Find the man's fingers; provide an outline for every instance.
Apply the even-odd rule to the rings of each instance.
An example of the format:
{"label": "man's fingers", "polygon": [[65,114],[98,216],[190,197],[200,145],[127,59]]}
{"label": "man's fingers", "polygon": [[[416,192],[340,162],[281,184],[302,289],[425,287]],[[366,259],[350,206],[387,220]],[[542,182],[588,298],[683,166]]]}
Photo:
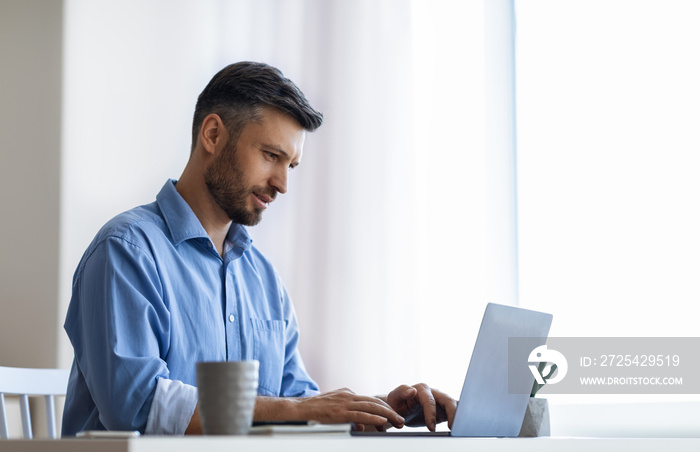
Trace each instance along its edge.
{"label": "man's fingers", "polygon": [[[457,406],[457,402],[448,395],[437,390],[433,390],[433,394],[438,405],[444,409],[448,424],[448,428],[452,429],[452,425],[454,418]],[[438,416],[438,422],[444,421],[446,419],[440,419],[439,420],[440,416]]]}
{"label": "man's fingers", "polygon": [[454,404],[446,406],[447,417],[448,427],[451,431],[452,428],[455,415],[456,411],[457,405],[455,402]]}
{"label": "man's fingers", "polygon": [[382,426],[388,422],[387,418],[380,416],[364,412],[356,411],[354,412],[350,412],[348,416],[347,422],[351,422],[357,425],[365,425]]}
{"label": "man's fingers", "polygon": [[423,408],[425,423],[429,430],[434,431],[437,423],[437,416],[436,401],[433,395],[431,388],[425,384],[422,383],[414,386],[417,391],[415,397]]}
{"label": "man's fingers", "polygon": [[390,422],[393,426],[403,425],[405,419],[398,413],[385,401],[379,398],[366,396],[354,396],[353,402],[348,405],[348,407],[357,411],[361,411],[378,415],[385,417],[387,420],[384,422]]}
{"label": "man's fingers", "polygon": [[373,397],[356,395],[348,389],[342,389],[300,400],[301,418],[316,420],[326,423],[352,422],[358,424],[381,426],[387,423],[400,427],[404,425],[404,419],[388,404],[384,400]]}
{"label": "man's fingers", "polygon": [[417,392],[416,388],[407,385],[403,385],[398,388],[399,390],[400,397],[405,400],[409,399],[415,396]]}
{"label": "man's fingers", "polygon": [[[348,408],[355,411],[381,417],[383,418],[382,425],[388,422],[397,427],[401,427],[404,423],[404,418],[394,411],[394,410],[379,399],[375,400],[361,400],[349,405]],[[371,423],[375,426],[380,424]]]}
{"label": "man's fingers", "polygon": [[438,390],[432,389],[427,385],[422,382],[413,386],[402,385],[393,390],[387,395],[386,399],[390,406],[397,412],[405,417],[405,425],[412,426],[418,426],[423,425],[427,426],[430,430],[434,431],[438,423],[448,421],[449,428],[451,428],[456,410],[457,402],[448,395]]}
{"label": "man's fingers", "polygon": [[432,431],[434,431],[438,423],[448,420],[448,426],[451,428],[456,410],[456,402],[448,395],[436,389],[432,389],[427,385],[422,383],[414,386],[416,390],[414,399],[422,409],[422,415],[425,425]]}

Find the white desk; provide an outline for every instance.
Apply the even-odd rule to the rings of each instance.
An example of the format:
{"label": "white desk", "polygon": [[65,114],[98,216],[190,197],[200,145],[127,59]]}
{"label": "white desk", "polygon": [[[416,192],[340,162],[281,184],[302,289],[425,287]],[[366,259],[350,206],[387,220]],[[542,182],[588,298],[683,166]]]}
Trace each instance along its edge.
{"label": "white desk", "polygon": [[85,439],[47,440],[0,440],[0,451],[5,452],[211,452],[281,452],[389,452],[393,451],[408,452],[444,451],[495,452],[560,452],[564,451],[581,452],[615,452],[622,451],[649,452],[653,451],[694,452],[700,451],[700,438],[662,438],[658,439],[642,438],[510,438],[506,439],[490,438],[429,438],[413,437],[377,438],[334,436],[275,436],[271,437],[145,437],[121,440],[89,440]]}

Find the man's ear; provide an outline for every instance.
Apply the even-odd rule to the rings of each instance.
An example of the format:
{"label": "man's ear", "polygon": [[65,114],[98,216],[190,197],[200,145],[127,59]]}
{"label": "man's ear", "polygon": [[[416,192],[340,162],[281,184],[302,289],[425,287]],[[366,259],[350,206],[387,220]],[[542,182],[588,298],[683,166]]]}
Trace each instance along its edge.
{"label": "man's ear", "polygon": [[220,117],[216,114],[212,113],[205,117],[201,126],[198,140],[203,149],[208,153],[212,155],[216,154],[225,144],[228,138],[228,133]]}

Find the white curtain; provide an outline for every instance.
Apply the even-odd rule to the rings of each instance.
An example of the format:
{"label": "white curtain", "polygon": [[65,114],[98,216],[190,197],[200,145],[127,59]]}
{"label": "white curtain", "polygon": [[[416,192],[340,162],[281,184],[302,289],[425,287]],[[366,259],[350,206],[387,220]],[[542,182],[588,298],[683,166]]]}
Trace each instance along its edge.
{"label": "white curtain", "polygon": [[[486,33],[486,17],[508,28],[510,1],[370,1],[282,0],[102,2],[66,0],[66,57],[63,178],[62,293],[66,304],[70,293],[70,277],[84,247],[105,219],[135,204],[149,201],[167,177],[177,177],[188,155],[190,119],[196,96],[215,72],[228,63],[245,59],[265,61],[278,67],[301,87],[313,105],[324,112],[325,124],[308,138],[302,164],[292,173],[288,195],[281,196],[253,232],[255,244],[275,262],[294,300],[302,330],[301,349],[309,370],[325,391],[346,385],[363,394],[384,392],[401,383],[426,382],[458,395],[485,304],[489,301],[516,303],[513,139],[496,140],[500,133],[512,134],[512,119],[507,112],[487,113],[488,98],[499,92],[493,73],[508,69],[486,60],[487,46],[501,45]],[[70,359],[70,349],[63,338],[60,352],[64,363]]]}
{"label": "white curtain", "polygon": [[520,131],[520,213],[523,299],[555,313],[557,335],[639,336],[697,336],[700,260],[700,206],[697,199],[700,188],[700,140],[696,129],[700,119],[700,61],[698,55],[700,4],[692,0],[646,1],[518,1],[518,107]]}
{"label": "white curtain", "polygon": [[[700,253],[700,178],[700,141],[697,130],[700,119],[700,61],[698,56],[700,4],[693,0],[617,0],[613,1],[531,0],[517,2],[518,22],[518,62],[519,198],[521,301],[554,314],[553,336],[681,337],[698,335]],[[578,436],[698,436],[697,421],[700,410],[698,394],[646,395],[549,395],[553,434]]]}
{"label": "white curtain", "polygon": [[[415,331],[413,287],[412,200],[414,173],[411,116],[411,3],[403,1],[379,2],[368,1],[346,2],[309,1],[268,11],[274,20],[264,20],[256,32],[272,35],[268,49],[247,49],[225,56],[225,60],[262,59],[280,67],[304,89],[313,104],[325,113],[324,126],[309,137],[302,164],[291,175],[290,192],[253,232],[257,244],[275,261],[295,300],[303,332],[302,345],[308,368],[326,390],[343,386],[377,391],[383,381],[397,379],[397,373],[413,371],[414,363],[406,353],[390,354],[385,349],[401,331]],[[226,38],[238,43],[246,39],[247,29],[234,27]],[[407,351],[414,349],[415,335],[406,334],[400,340]],[[291,25],[287,22],[291,16],[297,20]]]}

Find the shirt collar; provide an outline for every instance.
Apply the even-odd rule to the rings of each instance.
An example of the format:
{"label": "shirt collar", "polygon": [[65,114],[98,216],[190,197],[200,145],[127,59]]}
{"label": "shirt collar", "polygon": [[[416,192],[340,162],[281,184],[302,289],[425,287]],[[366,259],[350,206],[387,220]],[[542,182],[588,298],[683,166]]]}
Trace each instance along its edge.
{"label": "shirt collar", "polygon": [[[174,243],[176,245],[186,240],[197,238],[210,239],[207,233],[187,202],[181,196],[177,191],[175,185],[177,180],[169,179],[157,195],[156,200]],[[252,240],[249,235],[247,229],[242,225],[236,223],[232,223],[227,235],[226,241],[231,243],[229,244],[246,252],[252,246]]]}
{"label": "shirt collar", "polygon": [[227,234],[224,255],[226,256],[232,249],[234,252],[231,257],[239,257],[244,252],[248,251],[252,245],[252,239],[249,234],[246,227],[240,224],[232,223]]}

